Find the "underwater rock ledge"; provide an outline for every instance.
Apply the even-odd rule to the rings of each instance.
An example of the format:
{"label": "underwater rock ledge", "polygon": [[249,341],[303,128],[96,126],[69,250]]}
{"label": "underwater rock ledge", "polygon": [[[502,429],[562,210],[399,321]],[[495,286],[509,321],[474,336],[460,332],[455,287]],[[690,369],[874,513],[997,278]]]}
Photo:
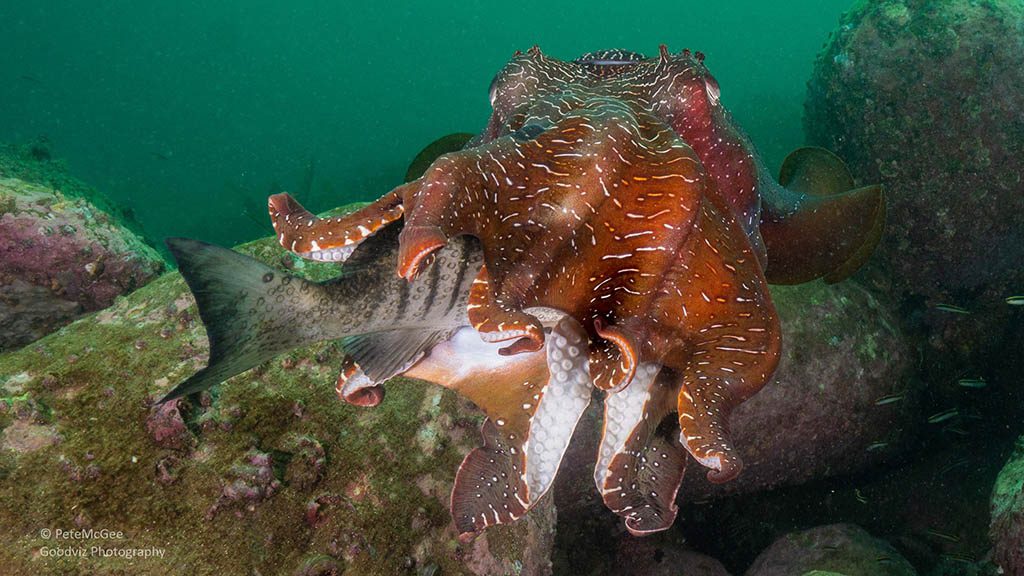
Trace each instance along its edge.
{"label": "underwater rock ledge", "polygon": [[73,198],[53,189],[11,178],[0,178],[0,351],[13,349],[35,340],[86,313],[107,307],[119,296],[146,284],[162,272],[165,266],[161,257],[137,235],[83,197]]}
{"label": "underwater rock ledge", "polygon": [[[556,513],[550,496],[516,525],[493,528],[469,545],[458,544],[447,506],[454,474],[464,455],[478,444],[481,418],[476,409],[443,389],[412,381],[392,381],[386,401],[373,411],[346,405],[336,398],[332,383],[343,355],[333,344],[323,344],[289,354],[236,378],[193,405],[183,401],[154,409],[153,401],[206,362],[207,342],[191,296],[178,273],[168,273],[100,312],[84,318],[24,348],[0,355],[0,533],[6,538],[0,557],[6,575],[72,572],[165,574],[172,565],[175,571],[202,574],[368,574],[549,574]],[[126,546],[164,550],[163,558],[57,558],[39,553],[55,543],[41,538],[39,530],[89,528],[124,531],[125,541],[120,543],[64,541],[64,545]],[[333,276],[338,268],[304,262],[286,255],[270,239],[247,244],[239,249],[274,265],[317,278]]]}

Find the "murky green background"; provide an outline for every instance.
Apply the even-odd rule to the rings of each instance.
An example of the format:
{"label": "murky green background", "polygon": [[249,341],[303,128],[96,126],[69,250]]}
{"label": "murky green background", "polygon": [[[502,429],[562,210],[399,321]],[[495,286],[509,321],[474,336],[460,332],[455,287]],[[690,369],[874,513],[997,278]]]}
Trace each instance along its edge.
{"label": "murky green background", "polygon": [[513,51],[537,44],[547,53],[567,60],[594,49],[623,48],[655,55],[661,42],[674,51],[687,47],[707,53],[707,64],[722,85],[722,98],[774,167],[802,140],[801,115],[805,86],[815,56],[851,0],[790,0],[786,2],[589,2],[518,1],[412,2],[384,9],[380,3],[355,4],[343,1],[131,1],[0,1],[0,142],[22,142],[46,135],[56,156],[67,158],[74,173],[132,209],[153,239],[182,234],[230,245],[272,231],[263,210],[267,193],[277,186],[291,190],[304,188],[314,162],[312,191],[299,199],[315,210],[379,196],[400,181],[408,162],[425,143],[447,132],[480,130],[488,116],[487,86]]}

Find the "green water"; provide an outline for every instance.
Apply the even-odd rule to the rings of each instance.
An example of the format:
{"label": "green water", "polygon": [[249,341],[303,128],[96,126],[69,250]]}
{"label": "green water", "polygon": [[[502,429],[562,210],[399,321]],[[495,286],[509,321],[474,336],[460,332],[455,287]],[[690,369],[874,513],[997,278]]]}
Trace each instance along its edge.
{"label": "green water", "polygon": [[622,48],[656,55],[658,44],[705,51],[709,68],[721,83],[723,100],[773,166],[803,141],[801,118],[804,89],[815,56],[851,0],[820,0],[704,2],[419,2],[382,7],[377,3],[230,1],[217,2],[49,1],[0,2],[0,142],[19,142],[47,136],[55,155],[67,159],[73,172],[134,211],[152,239],[179,234],[229,244],[272,233],[263,209],[267,192],[276,187],[294,191],[305,187],[314,162],[312,190],[300,199],[313,210],[376,197],[400,182],[408,162],[424,143],[450,131],[480,131],[488,116],[487,86],[513,52],[537,44],[547,53],[566,60],[595,49]]}

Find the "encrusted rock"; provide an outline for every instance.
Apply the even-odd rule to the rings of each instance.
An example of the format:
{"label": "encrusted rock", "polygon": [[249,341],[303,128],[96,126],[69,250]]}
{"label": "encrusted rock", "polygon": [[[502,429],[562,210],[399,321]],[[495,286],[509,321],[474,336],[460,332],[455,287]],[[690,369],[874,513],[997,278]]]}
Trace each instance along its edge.
{"label": "encrusted rock", "polygon": [[195,440],[185,423],[178,407],[179,401],[175,400],[164,404],[159,404],[152,407],[146,421],[146,427],[154,443],[161,447],[176,450],[186,450],[192,447]]}
{"label": "encrusted rock", "polygon": [[994,486],[991,498],[991,517],[990,536],[994,544],[994,562],[1002,568],[1005,574],[1024,574],[1024,436],[1017,441],[1014,452],[1000,473]]}
{"label": "encrusted rock", "polygon": [[1020,112],[1024,107],[1024,6],[1017,0],[955,1],[884,0],[860,3],[842,18],[841,26],[819,56],[808,89],[805,124],[809,142],[836,151],[864,183],[883,182],[888,200],[887,232],[874,261],[887,272],[886,280],[901,292],[924,295],[936,301],[986,299],[997,302],[1009,290],[1019,290],[1024,277],[1024,120]]}
{"label": "encrusted rock", "polygon": [[833,524],[787,535],[781,538],[759,555],[744,576],[787,576],[802,575],[814,571],[832,572],[848,576],[914,576],[918,573],[891,545],[873,537],[860,527],[850,524]]}
{"label": "encrusted rock", "polygon": [[32,341],[66,324],[82,314],[107,307],[119,296],[146,284],[165,268],[160,256],[134,233],[116,222],[84,198],[71,198],[56,190],[10,178],[0,178],[0,321],[0,351],[12,349]]}

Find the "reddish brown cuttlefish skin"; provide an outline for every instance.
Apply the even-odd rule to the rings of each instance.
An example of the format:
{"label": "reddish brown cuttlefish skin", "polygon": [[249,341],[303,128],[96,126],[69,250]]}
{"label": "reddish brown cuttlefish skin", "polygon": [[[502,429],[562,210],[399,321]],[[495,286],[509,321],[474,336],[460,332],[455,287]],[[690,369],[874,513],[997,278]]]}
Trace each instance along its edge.
{"label": "reddish brown cuttlefish skin", "polygon": [[[720,483],[734,478],[743,467],[728,437],[729,412],[768,383],[779,359],[781,329],[767,287],[765,267],[782,269],[779,279],[795,281],[819,277],[870,253],[870,231],[878,218],[879,193],[854,191],[820,200],[810,191],[786,190],[768,176],[749,143],[720,106],[718,86],[696,53],[670,54],[663,46],[657,59],[617,50],[588,54],[571,63],[547,57],[536,48],[515,55],[493,81],[490,96],[493,112],[486,128],[465,149],[440,156],[420,179],[404,184],[363,209],[341,218],[318,219],[285,194],[270,197],[270,212],[282,246],[311,259],[341,261],[365,238],[402,217],[397,273],[411,281],[430,269],[433,255],[457,235],[479,238],[484,264],[470,290],[467,319],[486,343],[498,343],[509,363],[468,374],[455,367],[458,350],[433,354],[405,374],[445,384],[472,398],[488,414],[487,445],[466,458],[453,495],[453,514],[462,535],[472,535],[492,524],[513,521],[531,507],[550,483],[548,463],[537,469],[528,459],[549,434],[538,408],[559,380],[572,381],[582,370],[590,385],[606,391],[604,436],[594,479],[606,502],[637,535],[667,528],[675,520],[675,499],[688,453],[709,469],[708,478]],[[815,214],[856,220],[856,229],[834,240]],[[554,309],[567,317],[548,335],[535,309]],[[797,162],[790,170],[809,182],[825,179],[821,169]],[[569,432],[582,412],[577,401],[570,403]],[[351,393],[361,404],[374,405],[381,396]],[[787,248],[815,253],[789,258]],[[663,424],[675,414],[678,434]],[[802,238],[801,233],[812,228],[818,237]],[[583,393],[577,388],[566,388],[575,399]]]}

